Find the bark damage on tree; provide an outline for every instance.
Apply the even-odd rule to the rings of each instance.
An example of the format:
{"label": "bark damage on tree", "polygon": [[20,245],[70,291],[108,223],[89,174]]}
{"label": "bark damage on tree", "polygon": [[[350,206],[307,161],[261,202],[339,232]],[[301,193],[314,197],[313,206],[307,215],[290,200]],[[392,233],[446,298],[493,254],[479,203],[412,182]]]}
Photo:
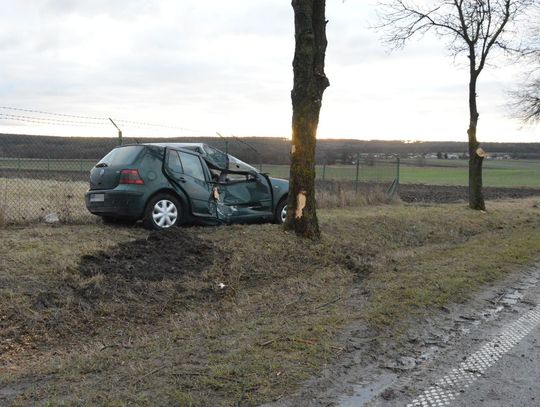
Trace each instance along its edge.
{"label": "bark damage on tree", "polygon": [[513,51],[522,48],[519,39],[513,35],[525,22],[532,23],[534,18],[529,17],[529,11],[538,6],[538,0],[501,0],[495,1],[473,0],[438,0],[426,1],[404,0],[389,0],[382,5],[382,23],[378,28],[387,31],[386,41],[394,48],[401,48],[413,37],[432,31],[440,37],[448,39],[447,48],[455,57],[461,54],[468,55],[470,71],[469,94],[470,121],[468,130],[469,150],[469,205],[472,209],[485,210],[485,203],[482,188],[482,165],[485,154],[479,147],[477,136],[478,115],[476,86],[478,78],[485,66],[492,50]]}
{"label": "bark damage on tree", "polygon": [[485,210],[485,202],[483,194],[482,171],[482,166],[485,155],[484,150],[479,147],[479,143],[476,136],[479,115],[477,107],[477,102],[476,85],[478,75],[475,74],[474,60],[470,56],[471,62],[471,76],[469,88],[469,100],[470,122],[468,130],[469,164],[469,207],[478,210]]}
{"label": "bark damage on tree", "polygon": [[316,213],[315,194],[315,158],[316,136],[324,90],[329,86],[329,81],[324,72],[324,65],[327,42],[326,33],[325,0],[292,0],[295,17],[295,53],[293,62],[294,84],[291,96],[293,107],[291,161],[287,218],[285,224],[285,229],[295,231],[297,235],[314,239],[320,238],[320,232]]}

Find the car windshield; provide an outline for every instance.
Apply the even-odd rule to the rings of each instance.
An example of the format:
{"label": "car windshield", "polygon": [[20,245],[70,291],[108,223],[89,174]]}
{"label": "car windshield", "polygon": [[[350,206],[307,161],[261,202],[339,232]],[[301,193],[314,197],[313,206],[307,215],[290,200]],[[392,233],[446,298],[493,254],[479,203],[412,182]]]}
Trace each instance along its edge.
{"label": "car windshield", "polygon": [[227,154],[226,154],[219,150],[215,148],[211,147],[207,145],[204,145],[204,149],[206,156],[212,163],[220,168],[227,168],[228,164],[228,159]]}
{"label": "car windshield", "polygon": [[114,149],[99,161],[99,166],[120,166],[129,165],[133,163],[137,157],[144,147],[145,146],[126,146],[124,147],[118,147]]}
{"label": "car windshield", "polygon": [[229,155],[228,154],[229,162],[228,169],[231,170],[236,171],[240,171],[253,172],[258,173],[259,171],[254,167],[240,160],[233,156]]}

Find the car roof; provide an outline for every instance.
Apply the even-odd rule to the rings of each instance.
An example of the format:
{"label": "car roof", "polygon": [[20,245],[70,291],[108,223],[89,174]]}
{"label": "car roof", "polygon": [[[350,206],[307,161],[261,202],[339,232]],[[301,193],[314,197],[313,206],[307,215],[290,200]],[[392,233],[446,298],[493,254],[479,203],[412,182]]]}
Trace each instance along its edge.
{"label": "car roof", "polygon": [[[162,142],[160,143],[141,143],[144,145],[184,149],[197,153],[206,161],[213,166],[218,168],[225,169],[223,158],[224,157],[228,157],[228,169],[231,170],[241,171],[258,172],[256,168],[244,162],[229,154],[227,154],[214,147],[210,146],[205,143],[190,143],[168,142]],[[217,155],[212,156],[208,151],[213,151],[217,153]],[[221,154],[223,157],[219,157]]]}
{"label": "car roof", "polygon": [[194,150],[201,154],[204,154],[204,147],[208,145],[201,143],[184,143],[172,142],[170,143],[166,142],[162,142],[160,143],[142,143],[143,145],[147,145],[163,147],[180,148],[182,148],[187,149],[192,151]]}

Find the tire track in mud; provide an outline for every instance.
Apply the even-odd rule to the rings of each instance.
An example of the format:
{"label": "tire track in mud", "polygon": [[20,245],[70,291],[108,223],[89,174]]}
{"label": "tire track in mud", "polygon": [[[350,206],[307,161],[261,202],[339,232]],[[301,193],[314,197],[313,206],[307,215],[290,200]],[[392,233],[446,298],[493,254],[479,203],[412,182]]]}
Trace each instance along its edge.
{"label": "tire track in mud", "polygon": [[[506,381],[507,377],[504,367],[527,337],[535,338],[532,334],[540,325],[540,267],[537,265],[522,275],[518,281],[506,283],[502,294],[493,299],[486,299],[493,305],[465,316],[458,314],[470,326],[461,328],[463,336],[447,342],[448,348],[440,354],[398,377],[389,385],[381,388],[371,396],[371,400],[355,404],[354,398],[342,398],[339,407],[352,406],[359,407],[364,405],[374,407],[404,406],[409,407],[438,407],[458,405],[467,405],[476,390],[472,391],[470,387],[480,388],[495,380]],[[492,405],[483,401],[469,405]],[[520,393],[521,389],[513,388],[511,392]],[[535,390],[527,389],[525,393],[530,392]]]}

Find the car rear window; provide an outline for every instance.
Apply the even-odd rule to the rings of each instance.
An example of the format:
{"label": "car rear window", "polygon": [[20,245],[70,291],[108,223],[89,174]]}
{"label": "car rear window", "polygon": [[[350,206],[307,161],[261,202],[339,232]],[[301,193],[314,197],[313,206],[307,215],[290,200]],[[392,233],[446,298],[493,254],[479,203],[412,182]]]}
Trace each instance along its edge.
{"label": "car rear window", "polygon": [[144,146],[127,146],[125,147],[119,147],[114,149],[110,152],[103,158],[100,160],[99,164],[105,164],[108,166],[118,166],[129,165],[133,163],[140,153],[143,150]]}

